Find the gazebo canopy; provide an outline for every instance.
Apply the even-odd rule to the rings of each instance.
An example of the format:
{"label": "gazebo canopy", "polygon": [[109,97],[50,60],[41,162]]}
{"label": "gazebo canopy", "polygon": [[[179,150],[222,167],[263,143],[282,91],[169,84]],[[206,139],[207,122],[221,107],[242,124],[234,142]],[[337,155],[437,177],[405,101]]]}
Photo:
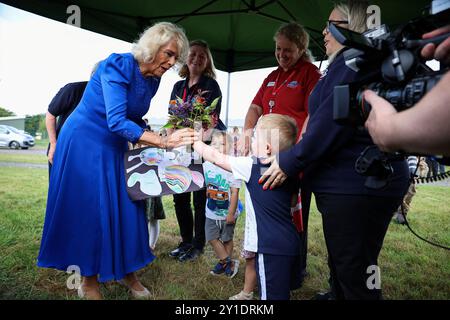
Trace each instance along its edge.
{"label": "gazebo canopy", "polygon": [[[323,38],[321,34],[333,6],[332,0],[187,0],[158,1],[152,0],[98,0],[94,1],[86,0],[20,0],[1,0],[6,4],[65,23],[71,14],[66,12],[69,5],[78,5],[81,13],[81,27],[85,29],[130,42],[134,41],[146,27],[160,21],[168,21],[176,23],[184,28],[189,39],[202,39],[208,42],[213,52],[216,67],[224,71],[230,72],[275,66],[273,34],[282,22],[296,21],[303,25],[311,36],[310,49],[318,60],[323,57]],[[420,15],[431,1],[427,0],[376,0],[370,2],[381,7],[381,21],[393,28],[397,25]]]}

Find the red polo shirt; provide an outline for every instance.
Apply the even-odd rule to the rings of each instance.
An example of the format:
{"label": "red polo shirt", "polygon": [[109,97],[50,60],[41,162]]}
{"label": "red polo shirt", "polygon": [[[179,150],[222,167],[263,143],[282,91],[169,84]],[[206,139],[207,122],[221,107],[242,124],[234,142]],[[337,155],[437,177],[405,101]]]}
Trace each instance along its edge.
{"label": "red polo shirt", "polygon": [[[263,108],[263,115],[268,114],[270,109],[269,104],[270,100],[274,100],[274,105],[271,112],[290,116],[296,120],[300,134],[304,122],[308,114],[308,100],[311,92],[315,86],[321,75],[319,69],[312,63],[301,60],[291,69],[285,72],[280,66],[269,74],[258,91],[252,103]],[[273,95],[274,91],[277,94]]]}

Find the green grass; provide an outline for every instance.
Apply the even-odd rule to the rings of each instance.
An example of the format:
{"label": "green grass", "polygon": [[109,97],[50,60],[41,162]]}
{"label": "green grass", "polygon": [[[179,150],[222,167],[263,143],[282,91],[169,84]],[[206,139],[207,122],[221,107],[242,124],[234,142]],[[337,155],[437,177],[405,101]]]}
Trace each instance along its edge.
{"label": "green grass", "polygon": [[34,148],[36,148],[43,149],[41,148],[47,149],[49,141],[48,138],[44,138],[46,139],[36,140],[35,138],[35,144]]}
{"label": "green grass", "polygon": [[[37,268],[35,265],[40,243],[45,211],[47,184],[47,171],[40,169],[0,167],[0,299],[76,299],[76,293],[66,288],[68,274],[54,270]],[[381,276],[385,299],[450,299],[450,255],[448,251],[432,247],[413,236],[405,227],[391,223],[380,258]],[[166,253],[178,245],[179,235],[171,197],[163,197],[167,218],[161,221],[161,233],[156,250],[157,260],[139,272],[139,276],[152,293],[154,299],[225,299],[241,290],[243,283],[243,267],[234,279],[211,277],[208,273],[215,262],[214,254],[208,246],[199,260],[191,263],[181,264],[168,257]],[[448,203],[450,188],[429,186],[419,186],[409,217],[411,225],[423,236],[437,242],[450,245],[450,211]],[[328,269],[320,217],[314,205],[310,215],[308,270],[310,274],[303,287],[293,293],[293,299],[308,299],[318,291],[327,290]],[[102,286],[102,291],[106,299],[129,299],[126,289],[115,283],[108,283]],[[235,236],[235,256],[239,253],[243,236],[244,220],[242,216],[238,221]],[[242,267],[244,261],[240,258]]]}
{"label": "green grass", "polygon": [[46,154],[32,154],[6,153],[0,153],[0,162],[24,163],[39,164],[46,164],[48,163]]}

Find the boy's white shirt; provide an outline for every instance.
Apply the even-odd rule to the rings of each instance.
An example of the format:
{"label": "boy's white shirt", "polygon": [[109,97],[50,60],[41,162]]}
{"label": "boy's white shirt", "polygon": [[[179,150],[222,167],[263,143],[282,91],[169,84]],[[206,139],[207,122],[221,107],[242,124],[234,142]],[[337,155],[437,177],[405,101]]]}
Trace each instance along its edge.
{"label": "boy's white shirt", "polygon": [[228,159],[230,166],[232,170],[232,173],[235,179],[239,179],[248,182],[250,179],[253,162],[253,158],[251,157],[237,157],[229,156]]}
{"label": "boy's white shirt", "polygon": [[[208,179],[214,179],[219,173],[225,181],[229,184],[228,193],[228,197],[231,201],[231,187],[236,188],[241,188],[242,182],[240,179],[236,179],[231,172],[227,171],[212,163],[206,160],[203,164],[203,170],[205,178],[206,187]],[[226,215],[219,215],[213,210],[209,209],[206,202],[205,209],[205,216],[210,219],[217,220],[226,220]],[[235,217],[239,216],[238,208],[236,208],[236,213]],[[226,211],[228,214],[228,209]]]}
{"label": "boy's white shirt", "polygon": [[[258,237],[257,232],[257,225],[256,218],[252,201],[248,188],[245,188],[245,207],[246,215],[244,237],[244,249],[253,252],[257,252]],[[254,159],[251,157],[237,157],[229,156],[228,159],[234,178],[243,180],[243,181],[247,182],[250,180],[253,163]]]}

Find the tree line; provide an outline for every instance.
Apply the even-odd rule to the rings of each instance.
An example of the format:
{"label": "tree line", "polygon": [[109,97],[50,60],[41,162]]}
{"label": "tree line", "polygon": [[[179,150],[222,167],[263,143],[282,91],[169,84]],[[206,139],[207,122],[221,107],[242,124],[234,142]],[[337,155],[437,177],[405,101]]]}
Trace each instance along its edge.
{"label": "tree line", "polygon": [[[26,115],[25,120],[25,126],[24,130],[33,136],[35,136],[37,132],[41,133],[43,138],[47,138],[47,133],[45,125],[45,114],[40,114],[36,115]],[[6,117],[15,116],[17,115],[13,112],[7,109],[0,107],[0,117]]]}

